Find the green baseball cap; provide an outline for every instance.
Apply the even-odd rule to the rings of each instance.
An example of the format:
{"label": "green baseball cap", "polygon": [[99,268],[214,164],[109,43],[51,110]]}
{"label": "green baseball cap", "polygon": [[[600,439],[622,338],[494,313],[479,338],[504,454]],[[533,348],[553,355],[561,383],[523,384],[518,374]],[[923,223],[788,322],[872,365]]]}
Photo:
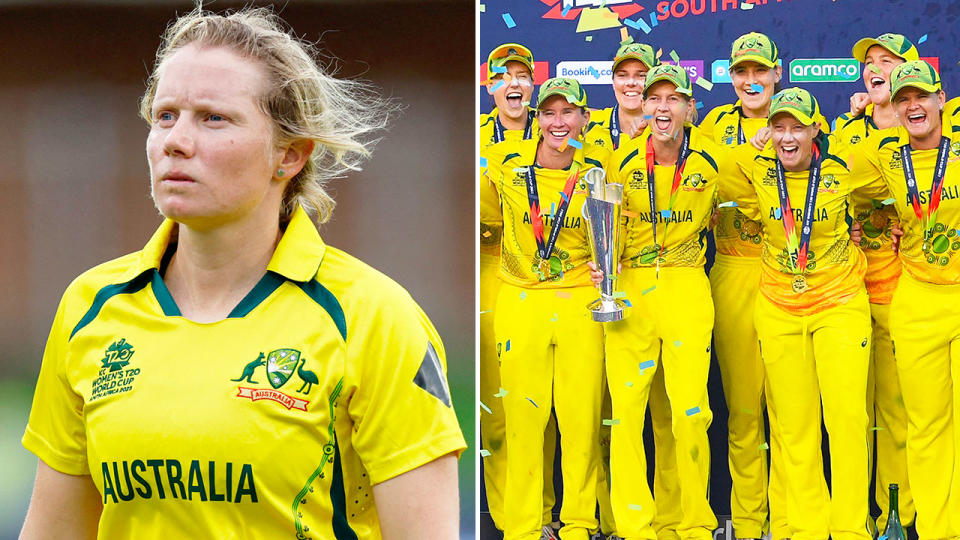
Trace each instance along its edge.
{"label": "green baseball cap", "polygon": [[488,57],[487,68],[488,79],[492,80],[497,74],[495,68],[505,67],[507,62],[512,61],[516,61],[522,63],[529,69],[532,75],[534,68],[534,59],[530,50],[522,45],[514,43],[505,43],[493,49]]}
{"label": "green baseball cap", "polygon": [[919,59],[919,55],[917,50],[913,43],[901,34],[886,33],[874,38],[865,38],[858,41],[854,46],[852,50],[853,55],[860,63],[865,63],[868,50],[875,45],[879,45],[896,56],[906,61],[913,61]]}
{"label": "green baseball cap", "polygon": [[622,62],[629,59],[634,59],[639,61],[646,65],[649,70],[659,64],[654,50],[648,45],[643,43],[631,42],[620,46],[613,59],[612,70],[615,71],[618,65]]}
{"label": "green baseball cap", "polygon": [[942,87],[940,76],[931,64],[923,60],[915,60],[901,64],[895,68],[891,74],[891,98],[895,97],[898,92],[904,88],[909,87],[914,87],[930,93],[941,91]]}
{"label": "green baseball cap", "polygon": [[573,79],[556,77],[550,79],[543,83],[539,90],[537,104],[537,108],[540,108],[547,99],[552,96],[563,96],[570,103],[579,107],[585,107],[587,103],[587,97],[585,92],[579,82]]}
{"label": "green baseball cap", "polygon": [[738,64],[745,61],[751,61],[756,62],[767,67],[772,68],[778,65],[778,50],[776,45],[769,37],[764,34],[756,32],[751,32],[741,36],[734,41],[732,46],[729,67],[733,67]]}
{"label": "green baseball cap", "polygon": [[687,96],[692,96],[692,86],[689,76],[684,68],[671,64],[660,64],[650,69],[646,76],[644,90],[644,96],[654,83],[661,81],[668,81],[676,86],[676,91]]}
{"label": "green baseball cap", "polygon": [[811,93],[804,89],[800,88],[787,88],[774,95],[771,102],[768,119],[772,119],[777,113],[787,113],[791,115],[804,125],[811,125],[815,123],[815,117],[819,111],[819,106],[817,100]]}

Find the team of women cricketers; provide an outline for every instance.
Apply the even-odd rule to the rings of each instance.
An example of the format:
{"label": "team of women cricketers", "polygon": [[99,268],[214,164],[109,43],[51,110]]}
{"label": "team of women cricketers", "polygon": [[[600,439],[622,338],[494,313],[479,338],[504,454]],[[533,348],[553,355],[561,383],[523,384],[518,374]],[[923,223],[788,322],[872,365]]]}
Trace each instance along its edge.
{"label": "team of women cricketers", "polygon": [[[778,48],[771,36],[753,31],[732,41],[729,69],[735,96],[699,119],[693,85],[684,69],[661,61],[654,47],[627,39],[612,57],[613,108],[591,109],[585,89],[575,79],[551,78],[535,89],[533,53],[519,43],[496,46],[487,60],[488,88],[496,107],[480,117],[480,391],[484,478],[490,515],[508,540],[559,538],[710,539],[718,523],[709,503],[711,411],[706,391],[711,355],[718,359],[727,409],[732,520],[736,538],[869,539],[886,529],[889,484],[899,485],[899,516],[924,539],[960,538],[960,400],[960,101],[948,101],[937,71],[905,36],[890,33],[857,41],[851,52],[862,65],[866,91],[851,96],[850,110],[829,123],[809,90],[783,86]],[[622,321],[596,323],[586,306],[599,297],[596,284],[607,277],[593,263],[583,207],[592,190],[593,169],[602,169],[604,182],[623,186],[615,295],[627,307]],[[654,435],[655,477],[650,487],[642,432],[648,406]],[[560,446],[561,523],[552,522],[554,447]],[[830,483],[824,474],[821,428],[828,433]],[[705,273],[707,236],[713,234],[716,250],[714,265]],[[884,512],[871,517],[871,498]]]}

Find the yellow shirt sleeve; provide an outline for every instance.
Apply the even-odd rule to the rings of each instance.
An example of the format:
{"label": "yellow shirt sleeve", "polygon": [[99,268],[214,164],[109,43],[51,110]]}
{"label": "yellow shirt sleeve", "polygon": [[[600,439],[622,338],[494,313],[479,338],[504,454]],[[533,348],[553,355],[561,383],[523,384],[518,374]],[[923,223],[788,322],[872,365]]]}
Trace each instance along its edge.
{"label": "yellow shirt sleeve", "polygon": [[369,316],[352,319],[347,331],[347,366],[356,380],[356,390],[350,398],[348,412],[354,424],[353,445],[367,470],[372,484],[377,484],[451,453],[459,455],[466,446],[453,409],[446,377],[446,361],[444,348],[431,322],[406,291],[397,286],[370,291]]}
{"label": "yellow shirt sleeve", "polygon": [[752,184],[752,174],[753,160],[757,152],[750,142],[730,148],[727,152],[720,166],[720,190],[719,197],[721,202],[734,201],[742,213],[752,220],[760,221],[760,215],[757,195]]}
{"label": "yellow shirt sleeve", "polygon": [[28,424],[23,439],[23,445],[50,467],[62,473],[74,475],[90,475],[87,459],[86,434],[83,410],[83,397],[75,392],[69,381],[66,366],[66,353],[70,329],[66,327],[65,315],[69,288],[58,308],[45,348]]}

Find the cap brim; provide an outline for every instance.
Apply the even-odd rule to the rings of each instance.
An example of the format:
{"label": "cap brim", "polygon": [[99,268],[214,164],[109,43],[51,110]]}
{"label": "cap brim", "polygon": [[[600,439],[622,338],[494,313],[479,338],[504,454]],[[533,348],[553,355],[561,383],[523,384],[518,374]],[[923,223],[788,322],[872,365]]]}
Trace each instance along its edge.
{"label": "cap brim", "polygon": [[646,79],[643,94],[645,96],[648,89],[653,86],[656,82],[663,81],[669,82],[675,86],[676,92],[692,98],[692,88],[683,88],[678,85],[675,80],[665,75],[657,76],[652,79]]}
{"label": "cap brim", "polygon": [[611,68],[612,70],[616,70],[617,66],[623,62],[627,60],[636,60],[640,62],[646,66],[648,70],[655,66],[650,66],[646,59],[639,55],[634,53],[628,53],[617,59],[616,58]]}
{"label": "cap brim", "polygon": [[585,103],[581,104],[571,101],[567,95],[562,92],[558,91],[549,91],[544,94],[538,94],[537,103],[537,109],[539,109],[548,98],[555,96],[559,96],[564,98],[567,102],[572,104],[578,107],[584,107],[587,105]]}
{"label": "cap brim", "polygon": [[745,55],[730,61],[729,66],[730,67],[737,65],[746,61],[752,61],[770,68],[776,67],[777,63],[775,62],[771,62],[769,59],[759,55]]}
{"label": "cap brim", "polygon": [[919,89],[929,93],[936,93],[942,90],[942,86],[937,84],[933,84],[921,82],[909,82],[897,87],[896,91],[891,93],[891,99],[902,90],[908,87],[911,87]]}
{"label": "cap brim", "polygon": [[776,111],[769,117],[768,122],[774,118],[777,114],[788,114],[792,116],[805,126],[813,125],[816,121],[813,117],[807,115],[798,110],[788,107]]}
{"label": "cap brim", "polygon": [[866,55],[869,48],[875,45],[879,45],[885,49],[890,50],[880,42],[874,38],[864,38],[855,43],[851,53],[855,59],[864,64],[866,60]]}

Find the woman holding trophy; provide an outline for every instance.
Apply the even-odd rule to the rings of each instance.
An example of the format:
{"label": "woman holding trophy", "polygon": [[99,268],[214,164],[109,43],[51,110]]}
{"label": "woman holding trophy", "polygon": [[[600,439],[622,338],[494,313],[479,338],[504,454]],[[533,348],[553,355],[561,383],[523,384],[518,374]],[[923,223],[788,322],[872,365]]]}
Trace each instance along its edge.
{"label": "woman holding trophy", "polygon": [[[502,281],[496,304],[494,330],[500,360],[502,389],[496,396],[502,399],[506,420],[506,441],[509,451],[504,501],[505,539],[539,539],[541,534],[543,467],[543,433],[553,406],[561,435],[563,490],[561,537],[565,540],[587,540],[598,525],[595,515],[603,357],[603,326],[592,321],[584,306],[596,297],[587,266],[590,255],[581,211],[588,192],[584,174],[594,168],[606,168],[610,152],[583,141],[582,132],[590,118],[584,90],[575,79],[552,78],[540,86],[536,112],[542,135],[537,139],[501,142],[487,149],[487,177],[497,192],[502,216],[483,215],[497,210],[491,205],[483,205],[480,220],[503,222],[499,276]],[[488,189],[486,178],[481,189]]]}

